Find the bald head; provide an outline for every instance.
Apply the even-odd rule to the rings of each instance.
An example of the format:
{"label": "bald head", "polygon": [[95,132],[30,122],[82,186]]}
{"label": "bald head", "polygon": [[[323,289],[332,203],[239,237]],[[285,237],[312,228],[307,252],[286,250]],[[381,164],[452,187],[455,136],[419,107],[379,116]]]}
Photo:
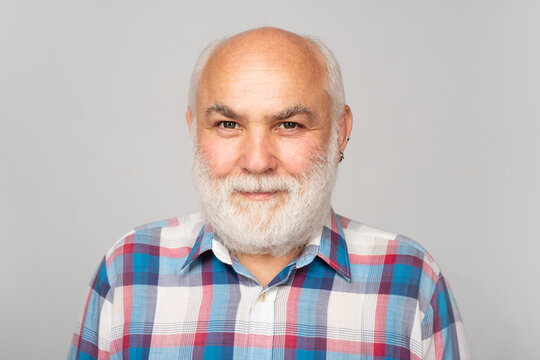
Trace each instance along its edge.
{"label": "bald head", "polygon": [[[287,75],[292,83],[300,79],[306,80],[311,85],[326,92],[330,109],[330,115],[334,120],[342,113],[345,102],[343,87],[339,66],[333,55],[327,47],[318,40],[305,37],[277,28],[257,28],[211,43],[201,54],[194,69],[192,76],[189,97],[189,106],[195,116],[197,99],[200,88],[207,84],[209,79],[214,79],[225,71],[233,74],[237,71],[243,71],[245,76],[256,76],[258,67],[270,71],[280,72]],[[251,69],[252,73],[246,73],[246,69]]]}
{"label": "bald head", "polygon": [[323,89],[326,70],[321,56],[311,43],[299,36],[283,30],[270,28],[262,28],[239,34],[222,43],[220,47],[214,51],[208,60],[202,72],[199,82],[199,89],[203,88],[217,78],[222,78],[224,73],[230,75],[223,81],[241,81],[246,77],[251,76],[255,77],[263,71],[279,74],[286,74],[287,78],[293,83],[301,79],[308,82],[310,86]]}
{"label": "bald head", "polygon": [[242,52],[247,51],[252,53],[259,52],[270,54],[277,53],[285,57],[289,60],[293,60],[296,55],[312,61],[318,61],[320,66],[324,66],[324,61],[320,53],[310,41],[303,37],[288,31],[276,28],[258,28],[243,32],[221,41],[212,54],[212,57],[220,55],[222,53],[230,55],[236,52]]}

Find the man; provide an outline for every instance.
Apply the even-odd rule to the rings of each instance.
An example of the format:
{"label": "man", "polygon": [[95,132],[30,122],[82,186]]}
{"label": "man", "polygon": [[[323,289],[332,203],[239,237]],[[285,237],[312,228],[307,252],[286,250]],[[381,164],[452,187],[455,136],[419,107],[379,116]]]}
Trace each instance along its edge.
{"label": "man", "polygon": [[193,73],[186,119],[194,141],[194,180],[202,201],[203,214],[143,226],[125,236],[106,254],[91,285],[90,293],[72,341],[69,358],[88,359],[192,359],[288,359],[301,358],[370,359],[465,359],[469,357],[460,317],[447,283],[436,264],[421,246],[407,238],[368,227],[335,214],[329,204],[338,164],[343,158],[352,127],[352,114],[345,102],[339,66],[330,51],[320,42],[275,28],[262,28],[248,31],[210,45],[202,54]]}

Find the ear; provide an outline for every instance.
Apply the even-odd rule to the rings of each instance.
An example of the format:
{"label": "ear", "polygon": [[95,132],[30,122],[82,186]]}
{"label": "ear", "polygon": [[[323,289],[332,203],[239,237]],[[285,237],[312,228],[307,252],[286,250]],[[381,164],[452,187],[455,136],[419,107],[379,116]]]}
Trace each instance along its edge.
{"label": "ear", "polygon": [[188,129],[191,135],[192,129],[193,114],[192,111],[189,106],[186,112],[186,116],[185,114],[187,125],[188,125]]}
{"label": "ear", "polygon": [[347,137],[348,139],[351,133],[353,121],[353,117],[349,106],[345,105],[342,113],[338,121],[338,125],[340,128],[340,132],[338,140],[339,147],[340,151],[344,151],[348,143]]}

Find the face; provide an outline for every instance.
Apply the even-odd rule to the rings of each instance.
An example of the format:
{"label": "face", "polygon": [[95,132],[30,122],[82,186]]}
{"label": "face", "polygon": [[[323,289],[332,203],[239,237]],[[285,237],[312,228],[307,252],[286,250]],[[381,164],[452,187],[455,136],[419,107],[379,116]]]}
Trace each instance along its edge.
{"label": "face", "polygon": [[[324,74],[320,65],[309,51],[281,45],[276,52],[262,47],[268,47],[268,41],[259,47],[251,41],[250,47],[232,46],[219,52],[208,63],[200,81],[197,102],[195,181],[203,201],[203,209],[226,243],[238,252],[271,253],[290,251],[295,247],[293,238],[301,238],[300,244],[308,240],[310,228],[294,234],[293,229],[306,226],[319,227],[323,213],[327,213],[338,158],[337,137],[330,135],[337,132],[330,118],[330,101],[324,89]],[[293,247],[276,243],[274,238],[281,238]],[[316,204],[309,205],[309,197],[318,199]],[[244,244],[231,244],[240,237]],[[188,111],[187,118],[190,125],[193,115]],[[324,189],[327,196],[316,194]],[[306,220],[302,214],[312,217]]]}
{"label": "face", "polygon": [[[237,56],[225,54],[209,63],[201,81],[197,102],[197,134],[199,148],[214,174],[219,177],[241,174],[290,176],[298,176],[305,172],[310,165],[314,154],[320,154],[329,137],[331,126],[328,97],[324,91],[322,75],[317,64],[305,65],[301,60],[266,56],[251,48],[251,53],[244,53]],[[249,199],[261,199],[271,197],[271,194],[238,194]]]}

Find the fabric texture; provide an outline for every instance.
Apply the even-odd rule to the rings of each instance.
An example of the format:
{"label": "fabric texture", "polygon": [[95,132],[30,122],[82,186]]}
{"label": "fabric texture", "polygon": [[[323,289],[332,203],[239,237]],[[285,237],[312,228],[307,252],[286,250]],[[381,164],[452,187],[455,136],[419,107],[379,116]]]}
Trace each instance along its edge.
{"label": "fabric texture", "polygon": [[264,288],[223,246],[198,214],[151,224],[136,229],[122,238],[107,252],[91,282],[89,294],[71,342],[68,359],[382,359],[470,359],[468,348],[460,314],[446,280],[429,254],[419,244],[405,237],[375,229],[337,215],[332,211],[320,236],[312,239],[299,257],[293,260]]}

